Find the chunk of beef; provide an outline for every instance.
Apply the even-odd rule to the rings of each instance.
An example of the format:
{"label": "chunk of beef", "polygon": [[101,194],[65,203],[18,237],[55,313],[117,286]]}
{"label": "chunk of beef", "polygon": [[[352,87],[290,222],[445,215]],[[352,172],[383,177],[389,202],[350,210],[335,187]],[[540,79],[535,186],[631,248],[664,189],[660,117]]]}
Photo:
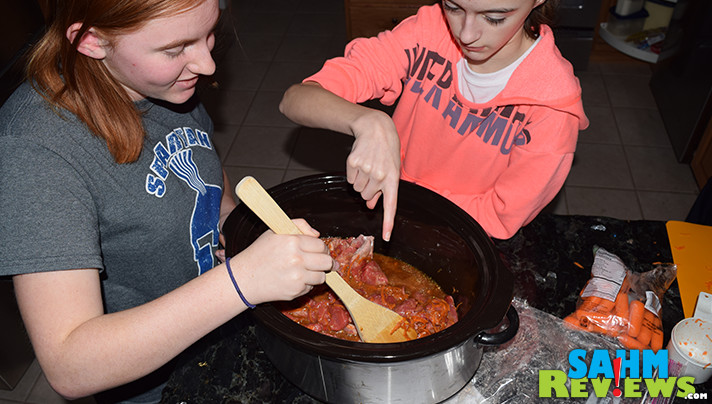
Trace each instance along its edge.
{"label": "chunk of beef", "polygon": [[351,277],[357,281],[371,285],[384,285],[388,283],[388,279],[376,262],[373,259],[373,254],[374,236],[369,236],[359,235],[358,237],[340,238],[327,238],[324,240],[328,247],[332,256],[340,265],[338,272],[343,277]]}
{"label": "chunk of beef", "polygon": [[331,319],[328,325],[332,331],[339,331],[345,328],[349,324],[350,320],[350,315],[343,305],[339,304],[334,304],[330,306],[329,312]]}
{"label": "chunk of beef", "polygon": [[361,272],[358,277],[362,282],[371,285],[384,285],[388,284],[388,279],[385,274],[378,265],[375,261],[371,260],[361,267]]}
{"label": "chunk of beef", "polygon": [[409,298],[402,303],[393,310],[402,316],[408,316],[420,310],[422,310],[419,306],[418,301],[412,298]]}
{"label": "chunk of beef", "polygon": [[329,249],[332,256],[340,265],[343,268],[351,267],[354,263],[373,258],[373,250],[374,236],[369,236],[359,235],[358,237],[338,238],[325,238],[324,240]]}

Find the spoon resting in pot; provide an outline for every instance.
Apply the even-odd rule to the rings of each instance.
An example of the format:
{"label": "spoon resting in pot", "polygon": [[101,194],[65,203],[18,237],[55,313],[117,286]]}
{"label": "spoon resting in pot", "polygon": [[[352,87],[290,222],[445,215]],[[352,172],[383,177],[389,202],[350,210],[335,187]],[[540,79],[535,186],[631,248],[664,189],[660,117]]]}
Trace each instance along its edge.
{"label": "spoon resting in pot", "polygon": [[[379,305],[365,298],[359,294],[335,271],[331,271],[326,274],[326,283],[340,299],[350,314],[360,338],[365,342],[374,343],[388,343],[408,341],[417,337],[416,331],[410,327],[405,333],[401,326],[405,319],[397,313],[385,307]],[[235,189],[237,196],[273,231],[277,234],[303,234],[261,185],[252,176],[246,176],[238,183]]]}

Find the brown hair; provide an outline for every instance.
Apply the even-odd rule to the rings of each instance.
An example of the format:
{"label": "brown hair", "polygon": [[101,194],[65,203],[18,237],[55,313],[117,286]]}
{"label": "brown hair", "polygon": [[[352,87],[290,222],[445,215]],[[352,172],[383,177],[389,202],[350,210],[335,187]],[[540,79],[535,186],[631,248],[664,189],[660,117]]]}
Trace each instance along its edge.
{"label": "brown hair", "polygon": [[[202,0],[40,0],[47,20],[47,31],[31,50],[26,73],[28,81],[55,107],[68,110],[84,122],[92,133],[106,141],[109,150],[118,164],[129,163],[137,160],[142,148],[145,134],[141,119],[141,113],[120,83],[116,81],[101,61],[81,54],[77,49],[80,39],[92,27],[110,42],[112,36],[138,30],[148,21],[162,15],[181,12],[201,4]],[[82,26],[72,43],[66,38],[66,30],[75,22],[81,22]]]}
{"label": "brown hair", "polygon": [[546,0],[541,4],[533,9],[527,18],[524,26],[526,35],[532,39],[538,38],[541,25],[553,25],[556,17],[556,11],[558,7],[559,0]]}

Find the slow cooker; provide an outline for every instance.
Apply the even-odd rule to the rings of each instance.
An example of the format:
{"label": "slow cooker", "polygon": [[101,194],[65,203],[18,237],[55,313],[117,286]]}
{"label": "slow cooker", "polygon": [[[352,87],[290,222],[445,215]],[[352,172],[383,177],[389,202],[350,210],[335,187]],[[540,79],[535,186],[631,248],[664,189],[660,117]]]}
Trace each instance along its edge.
{"label": "slow cooker", "polygon": [[[458,206],[436,193],[413,183],[401,181],[399,185],[398,206],[391,240],[385,243],[380,237],[382,225],[382,206],[380,202],[374,209],[368,209],[358,193],[353,190],[343,174],[320,174],[295,179],[271,188],[268,192],[291,218],[303,218],[323,236],[346,237],[362,234],[375,236],[375,252],[400,259],[411,264],[428,275],[453,297],[458,311],[459,322],[431,336],[401,343],[379,344],[345,341],[320,334],[294,323],[269,303],[261,304],[251,312],[255,319],[255,331],[261,346],[272,362],[287,379],[311,396],[328,403],[416,403],[439,402],[455,394],[472,378],[479,366],[485,345],[499,345],[513,338],[518,329],[518,316],[511,304],[513,293],[513,275],[505,266],[492,241],[478,223]],[[227,255],[233,256],[250,245],[267,227],[243,204],[239,204],[224,223]]]}

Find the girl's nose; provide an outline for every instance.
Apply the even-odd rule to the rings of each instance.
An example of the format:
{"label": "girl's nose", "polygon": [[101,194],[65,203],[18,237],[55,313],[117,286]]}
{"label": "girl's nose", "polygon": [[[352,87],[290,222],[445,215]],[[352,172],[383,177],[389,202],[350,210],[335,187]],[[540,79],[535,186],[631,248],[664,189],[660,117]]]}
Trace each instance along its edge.
{"label": "girl's nose", "polygon": [[212,57],[211,51],[212,47],[210,43],[208,43],[196,48],[192,60],[187,66],[190,71],[197,74],[208,76],[214,74],[216,67],[215,63]]}
{"label": "girl's nose", "polygon": [[468,45],[472,44],[478,40],[481,36],[481,31],[477,23],[477,16],[473,14],[466,15],[461,28],[459,38],[462,44]]}

